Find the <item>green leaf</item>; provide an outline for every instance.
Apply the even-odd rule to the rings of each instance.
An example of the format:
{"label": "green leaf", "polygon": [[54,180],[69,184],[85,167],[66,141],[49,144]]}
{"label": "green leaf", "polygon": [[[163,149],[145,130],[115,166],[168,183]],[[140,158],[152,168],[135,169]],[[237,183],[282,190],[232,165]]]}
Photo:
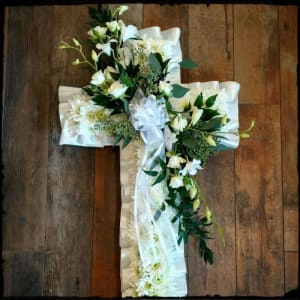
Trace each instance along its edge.
{"label": "green leaf", "polygon": [[118,135],[120,136],[117,136],[114,142],[113,146],[116,146],[121,140],[123,136],[122,135]]}
{"label": "green leaf", "polygon": [[159,183],[166,178],[166,172],[165,170],[160,173],[152,184],[153,187],[154,185]]}
{"label": "green leaf", "polygon": [[202,117],[201,115],[200,120],[205,121],[207,121],[214,117],[218,115],[220,115],[220,113],[216,110],[211,109],[207,108],[208,109],[204,109],[203,112]]}
{"label": "green leaf", "polygon": [[222,126],[222,117],[216,117],[212,119],[205,123],[200,126],[200,129],[204,131],[214,131],[219,130]]}
{"label": "green leaf", "polygon": [[161,72],[161,65],[159,61],[154,53],[150,53],[149,59],[149,63],[151,68],[152,69],[158,72]]}
{"label": "green leaf", "polygon": [[156,171],[147,170],[143,170],[146,174],[153,177],[158,175],[158,172]]}
{"label": "green leaf", "polygon": [[197,139],[196,139],[192,136],[188,134],[186,135],[182,135],[181,138],[182,143],[185,147],[192,148],[196,147],[197,145]]}
{"label": "green leaf", "polygon": [[120,79],[121,83],[122,83],[129,87],[133,87],[134,85],[133,81],[124,73],[122,73],[120,77]]}
{"label": "green leaf", "polygon": [[218,95],[217,94],[212,96],[211,96],[206,100],[205,104],[208,108],[209,107],[213,106]]}
{"label": "green leaf", "polygon": [[194,104],[197,108],[201,109],[203,105],[203,96],[202,92],[201,92],[196,99],[194,103]]}
{"label": "green leaf", "polygon": [[188,68],[193,68],[197,67],[197,63],[195,63],[195,62],[188,58],[183,60],[179,63],[181,68],[190,69]]}
{"label": "green leaf", "polygon": [[177,84],[173,84],[172,87],[172,91],[173,97],[178,98],[180,98],[184,96],[189,90],[189,89]]}
{"label": "green leaf", "polygon": [[166,169],[166,165],[167,166],[165,161],[159,157],[158,156],[155,160],[157,161],[155,162],[158,162],[163,170]]}
{"label": "green leaf", "polygon": [[122,147],[123,148],[124,148],[131,142],[132,138],[133,137],[127,136],[124,141]]}

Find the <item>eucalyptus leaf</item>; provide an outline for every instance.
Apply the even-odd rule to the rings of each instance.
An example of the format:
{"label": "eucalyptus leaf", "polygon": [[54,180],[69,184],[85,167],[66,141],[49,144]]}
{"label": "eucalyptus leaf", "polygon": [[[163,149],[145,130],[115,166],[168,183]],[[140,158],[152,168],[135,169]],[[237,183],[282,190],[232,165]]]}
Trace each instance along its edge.
{"label": "eucalyptus leaf", "polygon": [[160,183],[162,181],[166,178],[166,172],[164,169],[157,177],[153,183],[152,184],[153,187],[154,185]]}
{"label": "eucalyptus leaf", "polygon": [[150,53],[149,57],[149,61],[150,67],[154,70],[158,72],[161,72],[161,65],[155,54],[151,53]]}
{"label": "eucalyptus leaf", "polygon": [[173,97],[178,98],[182,98],[189,90],[189,89],[177,84],[173,84],[172,87],[172,91]]}
{"label": "eucalyptus leaf", "polygon": [[132,138],[133,137],[127,136],[124,141],[122,147],[123,148],[124,148],[131,142]]}
{"label": "eucalyptus leaf", "polygon": [[195,63],[195,62],[188,58],[183,60],[179,63],[181,68],[190,69],[188,68],[193,68],[197,67],[197,63]]}
{"label": "eucalyptus leaf", "polygon": [[147,170],[143,170],[146,174],[153,177],[158,175],[158,172],[156,171]]}

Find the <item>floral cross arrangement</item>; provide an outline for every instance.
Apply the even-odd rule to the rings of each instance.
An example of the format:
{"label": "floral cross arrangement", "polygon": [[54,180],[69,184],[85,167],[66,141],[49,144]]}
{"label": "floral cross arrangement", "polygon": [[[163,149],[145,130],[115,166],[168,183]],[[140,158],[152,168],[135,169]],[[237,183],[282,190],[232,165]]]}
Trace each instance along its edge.
{"label": "floral cross arrangement", "polygon": [[208,228],[214,224],[223,241],[221,228],[213,216],[194,177],[209,157],[223,150],[237,148],[240,137],[247,138],[255,122],[246,130],[239,131],[237,103],[239,84],[235,82],[213,82],[180,84],[180,68],[191,68],[197,66],[191,59],[182,60],[181,50],[179,42],[180,29],[174,28],[161,32],[159,26],[138,30],[134,25],[127,25],[119,18],[129,8],[123,5],[113,11],[100,5],[96,8],[89,7],[89,13],[93,21],[88,32],[88,40],[92,48],[89,60],[79,41],[73,37],[72,43],[61,42],[60,48],[75,50],[81,56],[74,61],[73,65],[88,65],[93,71],[90,83],[83,88],[60,87],[59,93],[60,103],[59,108],[62,131],[60,144],[98,147],[121,144],[123,148],[133,141],[142,141],[144,155],[137,172],[130,217],[124,230],[130,244],[129,250],[121,248],[121,259],[127,259],[129,263],[121,265],[122,296],[185,296],[187,292],[186,281],[186,270],[183,244],[188,242],[190,236],[194,236],[198,242],[199,255],[208,263],[213,264],[213,253],[208,244],[209,235]]}

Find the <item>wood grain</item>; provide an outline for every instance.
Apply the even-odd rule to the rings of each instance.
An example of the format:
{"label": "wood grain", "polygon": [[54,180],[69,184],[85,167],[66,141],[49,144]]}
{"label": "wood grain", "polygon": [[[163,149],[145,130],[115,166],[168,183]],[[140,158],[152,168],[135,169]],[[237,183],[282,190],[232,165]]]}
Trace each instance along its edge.
{"label": "wood grain", "polygon": [[285,291],[286,293],[290,292],[299,288],[299,254],[297,251],[291,252],[286,251],[285,254]]}
{"label": "wood grain", "polygon": [[279,40],[278,27],[278,7],[270,5],[234,5],[234,49],[235,79],[241,83],[242,88],[240,94],[240,103],[255,104],[279,104],[280,100],[279,62],[279,49],[278,44]]}
{"label": "wood grain", "polygon": [[[30,296],[40,294],[42,289],[43,265],[42,255],[37,254],[43,251],[44,245],[45,224],[44,219],[46,214],[45,205],[47,189],[48,123],[48,114],[49,106],[45,97],[50,91],[50,87],[47,81],[51,73],[49,63],[37,60],[36,55],[38,51],[43,55],[50,56],[51,50],[44,44],[38,45],[38,40],[46,29],[51,35],[51,24],[45,24],[44,28],[37,28],[37,22],[42,24],[42,19],[37,8],[21,7],[7,9],[6,29],[7,33],[5,67],[7,71],[4,80],[2,150],[3,148],[3,188],[4,198],[3,205],[4,215],[3,220],[4,270],[4,295],[21,296],[21,295]],[[29,270],[34,271],[31,275],[36,279],[35,283],[24,275],[31,274]],[[47,13],[51,16],[51,8]],[[34,31],[35,37],[30,33]]]}
{"label": "wood grain", "polygon": [[[198,180],[207,201],[216,219],[223,228],[226,247],[224,248],[220,240],[216,234],[215,228],[208,229],[214,234],[215,240],[209,242],[210,247],[214,250],[215,256],[215,262],[213,266],[205,265],[199,256],[196,246],[193,242],[189,244],[188,260],[189,278],[189,296],[210,295],[219,295],[226,296],[235,295],[236,291],[235,256],[235,217],[234,194],[234,158],[233,151],[228,151],[210,159],[198,176]],[[189,70],[189,81],[207,81],[214,80],[227,81],[233,79],[233,37],[232,24],[233,18],[231,5],[211,5],[208,7],[204,5],[189,5],[189,54],[199,65],[197,69]],[[220,47],[214,47],[217,43]]]}
{"label": "wood grain", "polygon": [[280,107],[276,105],[240,105],[241,128],[246,128],[253,118],[257,122],[250,139],[242,141],[236,152],[235,164],[236,176],[236,244],[237,266],[237,294],[251,296],[280,296],[284,294],[283,246],[282,199],[281,176],[280,119]]}
{"label": "wood grain", "polygon": [[285,251],[298,251],[299,238],[299,232],[298,228],[299,222],[298,217],[299,201],[298,186],[299,182],[297,164],[297,146],[298,128],[294,125],[298,123],[297,82],[297,66],[298,62],[297,49],[297,20],[298,14],[297,7],[293,6],[283,7],[282,5],[279,9],[279,23],[280,45],[280,72],[281,94],[281,117],[282,125],[281,129],[282,143],[282,161],[283,191],[284,213],[284,241]]}
{"label": "wood grain", "polygon": [[[58,117],[58,101],[57,94],[58,86],[62,84],[77,86],[83,86],[89,82],[90,72],[83,72],[79,69],[75,69],[71,64],[69,53],[57,48],[61,39],[69,42],[74,35],[86,46],[87,13],[86,6],[58,6],[54,8],[53,25],[53,39],[48,47],[52,47],[52,52],[49,58],[51,63],[51,92],[49,96],[50,108],[48,163],[48,192],[46,206],[47,214],[45,220],[46,227],[45,238],[45,244],[46,254],[44,270],[44,295],[69,296],[90,296],[91,282],[91,261],[92,227],[94,155],[94,149],[65,146],[59,146],[60,128]],[[44,17],[46,17],[47,11],[43,9]],[[72,18],[65,17],[72,14]]]}
{"label": "wood grain", "polygon": [[223,81],[233,80],[233,18],[232,5],[211,5],[207,6],[203,4],[189,4],[189,28],[188,32],[189,40],[189,56],[198,63],[198,67],[189,71],[189,82],[206,81],[216,80]]}
{"label": "wood grain", "polygon": [[92,296],[109,297],[120,297],[120,259],[119,238],[120,216],[120,204],[121,200],[120,183],[120,173],[119,148],[104,147],[106,148],[96,150],[95,171],[94,213],[93,224],[93,259],[92,282]]}

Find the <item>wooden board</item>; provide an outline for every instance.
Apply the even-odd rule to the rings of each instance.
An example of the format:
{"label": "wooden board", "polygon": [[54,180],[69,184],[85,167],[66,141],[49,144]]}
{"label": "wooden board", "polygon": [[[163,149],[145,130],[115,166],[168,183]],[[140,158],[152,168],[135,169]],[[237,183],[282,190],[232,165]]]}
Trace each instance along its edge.
{"label": "wooden board", "polygon": [[281,129],[282,133],[282,158],[283,162],[282,166],[283,186],[284,218],[284,239],[285,251],[298,251],[299,238],[299,232],[298,227],[299,223],[298,216],[299,203],[298,184],[299,182],[297,164],[297,145],[298,129],[296,125],[298,122],[297,85],[297,65],[298,61],[297,52],[297,18],[298,14],[297,7],[293,6],[285,7],[281,6],[279,9],[279,23],[280,45],[280,69],[281,91],[281,115],[282,125]]}
{"label": "wooden board", "polygon": [[[61,7],[57,10],[53,7],[11,7],[6,10],[7,32],[5,67],[3,124],[5,129],[3,133],[4,157],[4,208],[6,216],[4,220],[5,280],[5,295],[18,296],[47,295],[90,295],[91,254],[91,225],[93,178],[93,150],[58,146],[60,131],[58,117],[58,105],[57,90],[59,84],[84,85],[84,73],[73,76],[74,70],[58,48],[59,41],[69,35],[81,35],[86,14],[86,7]],[[71,13],[78,17],[71,20],[61,17]],[[25,280],[32,276],[32,280]]]}
{"label": "wooden board", "polygon": [[240,105],[241,127],[246,127],[253,118],[257,122],[252,134],[251,139],[243,140],[236,152],[235,164],[236,176],[236,244],[237,266],[237,294],[250,296],[280,296],[284,294],[283,241],[282,199],[281,176],[280,117],[280,107],[276,105]]}
{"label": "wooden board", "polygon": [[263,104],[279,104],[280,100],[279,62],[279,49],[278,44],[279,40],[278,27],[278,7],[270,5],[234,5],[234,61],[235,79],[241,83],[242,89],[239,103]]}

